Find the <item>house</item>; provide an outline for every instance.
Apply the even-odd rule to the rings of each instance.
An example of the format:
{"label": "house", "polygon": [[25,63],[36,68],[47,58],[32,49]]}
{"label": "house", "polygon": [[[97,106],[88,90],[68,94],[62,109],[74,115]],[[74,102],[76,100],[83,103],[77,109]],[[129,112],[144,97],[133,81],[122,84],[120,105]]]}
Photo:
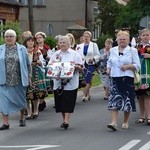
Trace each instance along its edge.
{"label": "house", "polygon": [[[96,0],[33,0],[33,14],[34,22],[35,32],[39,31],[43,31],[44,32],[48,35],[52,35],[54,36],[60,34],[64,35],[68,32],[66,29],[71,26],[73,26],[77,24],[81,26],[86,27],[88,30],[93,31],[94,35],[95,35],[99,36],[100,32],[100,26],[96,26],[96,30],[92,27],[95,23],[95,17],[98,13],[98,1]],[[20,15],[19,19],[21,24],[22,31],[29,30],[28,11],[28,0],[20,0],[20,2],[25,6],[20,9]]]}
{"label": "house", "polygon": [[[21,3],[20,3],[15,0],[0,0],[0,31],[4,30],[2,29],[3,25],[7,20],[14,21],[19,20],[19,10],[21,6]],[[1,37],[3,33],[1,31]]]}

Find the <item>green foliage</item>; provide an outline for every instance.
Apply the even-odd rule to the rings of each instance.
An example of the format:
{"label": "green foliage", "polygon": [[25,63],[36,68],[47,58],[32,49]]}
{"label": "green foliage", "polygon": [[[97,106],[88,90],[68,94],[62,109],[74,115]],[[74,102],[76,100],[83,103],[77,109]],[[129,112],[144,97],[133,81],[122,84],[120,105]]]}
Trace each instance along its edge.
{"label": "green foliage", "polygon": [[17,21],[6,21],[5,25],[3,27],[3,32],[4,32],[8,29],[12,29],[16,32],[18,41],[19,42],[22,32],[21,33],[20,23]]}
{"label": "green foliage", "polygon": [[45,39],[45,43],[49,45],[51,49],[55,47],[56,45],[56,40],[51,36],[47,36]]}
{"label": "green foliage", "polygon": [[98,38],[96,43],[98,44],[99,49],[102,49],[104,46],[105,42],[107,38],[112,38],[112,36],[108,34],[104,35],[103,35]]}
{"label": "green foliage", "polygon": [[102,23],[101,28],[102,34],[111,34],[109,35],[114,36],[114,32],[116,28],[114,24],[119,11],[120,11],[120,7],[122,7],[115,1],[117,0],[99,0],[98,3],[100,14],[99,12],[98,18],[102,20]]}
{"label": "green foliage", "polygon": [[99,86],[101,83],[100,75],[96,73],[95,74],[92,81],[92,87],[97,86]]}
{"label": "green foliage", "polygon": [[131,33],[136,34],[137,32],[140,28],[139,23],[142,17],[144,17],[148,15],[150,15],[150,9],[149,0],[130,0],[126,6],[123,6],[118,14],[118,17],[117,15],[115,26],[116,24],[117,28],[130,27],[131,29]]}
{"label": "green foliage", "polygon": [[4,38],[0,38],[0,45],[4,44]]}

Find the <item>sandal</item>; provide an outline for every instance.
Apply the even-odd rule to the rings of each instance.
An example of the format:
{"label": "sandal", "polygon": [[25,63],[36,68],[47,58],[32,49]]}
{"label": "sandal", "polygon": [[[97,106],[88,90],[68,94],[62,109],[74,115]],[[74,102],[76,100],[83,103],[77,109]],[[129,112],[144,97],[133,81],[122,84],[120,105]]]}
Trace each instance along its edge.
{"label": "sandal", "polygon": [[123,123],[122,126],[123,129],[128,129],[129,128],[129,124],[127,123]]}
{"label": "sandal", "polygon": [[145,119],[144,118],[140,118],[134,122],[137,124],[142,123],[146,122],[145,121]]}
{"label": "sandal", "polygon": [[147,125],[150,125],[150,119],[147,119]]}
{"label": "sandal", "polygon": [[108,124],[107,127],[114,131],[117,131],[117,125],[115,124]]}

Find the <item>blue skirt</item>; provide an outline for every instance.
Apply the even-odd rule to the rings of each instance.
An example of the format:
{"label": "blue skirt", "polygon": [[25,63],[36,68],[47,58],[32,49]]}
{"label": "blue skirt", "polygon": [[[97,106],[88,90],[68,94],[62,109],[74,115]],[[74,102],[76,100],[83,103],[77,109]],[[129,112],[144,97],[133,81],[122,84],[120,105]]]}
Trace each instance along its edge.
{"label": "blue skirt", "polygon": [[85,68],[83,72],[83,73],[85,77],[86,84],[90,84],[92,80],[93,74],[94,76],[95,66],[93,65],[89,65],[85,64]]}
{"label": "blue skirt", "polygon": [[134,83],[134,78],[130,77],[113,77],[115,78],[111,78],[110,85],[110,94],[108,104],[108,109],[111,110],[115,110],[127,112],[132,112],[136,111],[135,100]]}
{"label": "blue skirt", "polygon": [[5,115],[7,115],[17,112],[26,107],[26,90],[27,88],[22,86],[22,84],[20,84],[16,86],[1,85],[0,88],[0,112],[4,114]]}

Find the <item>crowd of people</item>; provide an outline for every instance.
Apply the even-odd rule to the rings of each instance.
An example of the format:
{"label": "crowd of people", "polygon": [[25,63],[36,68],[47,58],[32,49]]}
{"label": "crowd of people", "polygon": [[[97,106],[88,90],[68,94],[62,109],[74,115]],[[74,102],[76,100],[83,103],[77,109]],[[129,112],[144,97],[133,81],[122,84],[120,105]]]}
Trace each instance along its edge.
{"label": "crowd of people", "polygon": [[[25,31],[22,35],[23,44],[17,43],[17,36],[15,31],[9,28],[4,34],[5,44],[0,45],[0,62],[1,68],[0,77],[0,111],[2,114],[3,124],[0,128],[0,130],[4,130],[9,129],[10,124],[9,121],[9,115],[16,112],[20,111],[20,116],[19,125],[22,127],[26,126],[26,120],[31,120],[39,117],[39,112],[44,110],[46,107],[46,102],[45,98],[49,95],[49,90],[53,88],[54,98],[54,107],[57,113],[61,113],[62,119],[60,126],[62,128],[67,129],[69,126],[70,117],[74,110],[76,102],[78,89],[83,86],[83,91],[82,102],[88,102],[91,98],[92,94],[90,91],[92,84],[93,77],[96,71],[98,72],[104,91],[104,100],[107,100],[108,104],[108,109],[111,115],[111,122],[106,126],[115,132],[117,130],[118,112],[123,110],[124,114],[122,125],[123,129],[129,129],[129,120],[130,112],[136,112],[136,106],[135,99],[138,99],[140,111],[139,118],[134,122],[139,124],[145,122],[150,125],[150,29],[142,29],[139,33],[140,42],[136,42],[135,39],[130,37],[130,33],[125,29],[119,30],[117,31],[115,40],[109,38],[105,40],[104,48],[99,50],[98,45],[94,42],[92,42],[92,35],[90,31],[85,31],[80,39],[80,43],[76,44],[73,34],[69,33],[65,35],[58,35],[55,37],[57,44],[55,48],[51,49],[49,45],[45,44],[46,33],[39,31],[34,35],[29,31]],[[138,71],[142,80],[138,83],[134,84],[134,71]],[[54,64],[56,65],[61,63],[63,66],[57,66],[57,72],[53,70],[49,70],[49,66]],[[69,72],[65,72],[65,63],[69,62],[73,68],[69,68]],[[51,75],[57,73],[57,76],[52,75],[50,79],[47,75],[48,73]],[[71,71],[73,71],[73,75],[69,78]],[[63,70],[63,77],[60,75]],[[81,84],[84,80],[84,84]]]}

